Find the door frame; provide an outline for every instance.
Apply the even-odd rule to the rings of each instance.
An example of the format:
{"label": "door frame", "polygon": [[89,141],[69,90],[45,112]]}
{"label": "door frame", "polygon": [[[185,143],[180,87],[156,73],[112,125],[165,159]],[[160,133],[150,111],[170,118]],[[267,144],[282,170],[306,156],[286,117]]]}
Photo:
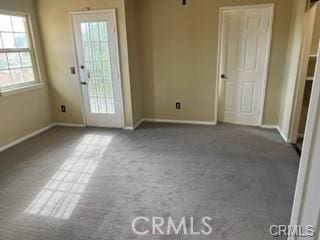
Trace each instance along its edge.
{"label": "door frame", "polygon": [[76,74],[78,90],[80,95],[81,108],[82,112],[83,120],[86,126],[88,126],[87,118],[86,113],[83,94],[82,89],[81,83],[81,79],[79,65],[78,54],[76,45],[75,32],[72,16],[77,15],[91,14],[100,13],[110,13],[113,15],[115,22],[115,38],[116,58],[118,69],[117,69],[119,77],[120,95],[120,106],[121,122],[122,120],[121,125],[123,129],[125,128],[124,109],[123,89],[122,82],[122,74],[120,62],[119,46],[118,31],[118,27],[116,9],[114,8],[110,8],[112,9],[91,10],[79,11],[73,11],[69,12],[69,17],[71,26],[72,34],[72,42],[75,55],[75,60],[76,64],[75,68],[76,70]]}
{"label": "door frame", "polygon": [[[319,163],[319,158],[315,154],[315,150],[319,145],[319,137],[317,134],[320,125],[318,117],[320,110],[320,43],[319,45],[317,55],[318,56],[317,60],[315,73],[308,114],[305,133],[304,143],[302,149],[297,180],[295,190],[294,198],[291,215],[290,225],[293,226],[297,225],[302,224],[301,219],[302,215],[308,213],[309,210],[314,211],[320,204],[316,202],[314,206],[308,206],[308,199],[314,199],[314,194],[313,196],[307,195],[307,190],[315,186],[315,183],[320,180],[320,174],[315,175],[311,170],[313,166]],[[315,222],[311,216],[308,220],[313,222],[307,223],[313,225],[316,229],[315,228],[317,234],[320,228],[319,223],[319,217]],[[287,240],[297,240],[298,238],[291,236]]]}
{"label": "door frame", "polygon": [[308,65],[310,56],[311,44],[314,30],[314,26],[316,18],[317,5],[316,4],[306,12],[304,16],[304,24],[303,29],[302,42],[300,48],[300,53],[299,60],[297,68],[297,73],[294,86],[292,100],[292,105],[290,111],[288,138],[288,142],[296,143],[299,135],[300,120],[303,102],[303,97],[305,88],[307,72],[308,70]]}
{"label": "door frame", "polygon": [[262,88],[262,93],[260,105],[259,119],[258,126],[262,127],[263,122],[265,103],[267,84],[269,66],[271,51],[271,45],[273,28],[274,10],[274,2],[269,4],[259,4],[245,5],[225,6],[219,8],[219,16],[218,39],[217,63],[216,71],[215,92],[215,122],[218,123],[218,117],[220,97],[218,96],[220,95],[219,91],[221,83],[220,73],[221,53],[222,28],[223,12],[228,11],[246,9],[250,9],[269,8],[269,16],[268,35],[265,62],[263,77]]}

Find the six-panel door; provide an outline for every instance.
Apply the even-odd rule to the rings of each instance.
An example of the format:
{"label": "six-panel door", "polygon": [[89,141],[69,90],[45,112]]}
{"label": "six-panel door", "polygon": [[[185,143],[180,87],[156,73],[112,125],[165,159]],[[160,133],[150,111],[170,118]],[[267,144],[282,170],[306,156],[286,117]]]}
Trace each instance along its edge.
{"label": "six-panel door", "polygon": [[219,111],[219,121],[228,122],[249,125],[258,125],[259,121],[262,96],[262,89],[263,85],[266,60],[268,37],[268,28],[269,8],[249,8],[236,10],[224,11],[222,17],[221,47],[220,66],[220,73],[225,75],[221,77],[220,86]]}

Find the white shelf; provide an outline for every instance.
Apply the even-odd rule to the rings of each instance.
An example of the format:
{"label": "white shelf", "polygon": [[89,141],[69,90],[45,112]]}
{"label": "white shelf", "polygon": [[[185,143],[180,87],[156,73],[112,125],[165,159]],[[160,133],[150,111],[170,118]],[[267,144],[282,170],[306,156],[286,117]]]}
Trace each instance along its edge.
{"label": "white shelf", "polygon": [[308,81],[313,81],[314,77],[315,76],[307,76],[306,79]]}
{"label": "white shelf", "polygon": [[317,57],[317,55],[316,54],[313,54],[309,55],[309,58],[312,59],[316,59]]}

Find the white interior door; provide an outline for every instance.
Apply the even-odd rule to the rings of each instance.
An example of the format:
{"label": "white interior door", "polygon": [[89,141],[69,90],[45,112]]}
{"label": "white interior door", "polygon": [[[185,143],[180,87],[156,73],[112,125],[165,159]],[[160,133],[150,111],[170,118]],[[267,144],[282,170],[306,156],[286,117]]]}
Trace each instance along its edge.
{"label": "white interior door", "polygon": [[221,36],[220,49],[221,47],[220,64],[219,104],[218,121],[249,125],[259,125],[260,115],[264,93],[263,88],[267,69],[268,39],[269,33],[272,24],[269,24],[270,12],[270,7],[247,7],[249,8],[230,9],[222,11]]}
{"label": "white interior door", "polygon": [[91,126],[110,127],[123,127],[123,112],[121,88],[119,69],[116,30],[115,11],[104,11],[102,12],[93,12],[74,14],[72,15],[77,54],[80,74],[80,78],[87,125]]}

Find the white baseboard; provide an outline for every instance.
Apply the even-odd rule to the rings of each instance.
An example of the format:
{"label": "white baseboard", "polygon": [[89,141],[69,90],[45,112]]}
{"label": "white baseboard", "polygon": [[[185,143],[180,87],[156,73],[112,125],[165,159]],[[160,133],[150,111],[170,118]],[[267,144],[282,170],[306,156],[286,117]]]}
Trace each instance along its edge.
{"label": "white baseboard", "polygon": [[4,146],[1,146],[0,148],[0,152],[1,152],[16,145],[33,137],[41,133],[46,131],[55,126],[75,127],[83,127],[87,126],[84,124],[80,124],[64,123],[58,122],[48,125],[48,126],[35,131],[27,135],[12,142]]}
{"label": "white baseboard", "polygon": [[152,122],[169,123],[187,124],[200,125],[209,125],[213,126],[217,124],[216,122],[206,121],[200,121],[182,120],[178,120],[166,119],[150,118],[146,118],[142,120],[146,122]]}
{"label": "white baseboard", "polygon": [[25,135],[25,136],[14,141],[8,144],[1,147],[0,148],[0,152],[1,152],[16,145],[41,133],[46,131],[55,126],[55,124],[51,124],[45,127],[35,131],[29,134]]}
{"label": "white baseboard", "polygon": [[152,118],[151,118],[144,118],[140,120],[133,126],[127,126],[123,128],[126,130],[134,130],[138,127],[144,122],[150,122],[167,123],[172,123],[185,124],[202,125],[216,125],[216,122],[200,121],[181,120],[164,119]]}
{"label": "white baseboard", "polygon": [[[84,124],[80,124],[64,123],[58,122],[48,125],[48,126],[35,131],[27,135],[8,144],[4,146],[0,147],[0,152],[1,152],[20,143],[41,133],[46,131],[55,126],[76,127],[86,127],[86,125]],[[186,124],[203,125],[208,125],[212,126],[216,125],[216,122],[202,121],[177,120],[168,119],[146,118],[147,119],[142,119],[133,126],[126,127],[123,129],[128,130],[133,130],[135,129],[144,122],[153,122],[172,123]],[[275,125],[262,125],[261,128],[272,129],[276,129],[279,133],[285,142],[288,142],[288,139],[282,131],[279,126]]]}
{"label": "white baseboard", "polygon": [[134,129],[138,128],[144,121],[143,117],[142,119],[141,119],[134,125]]}
{"label": "white baseboard", "polygon": [[276,125],[262,125],[259,127],[266,129],[274,129],[278,130],[278,126]]}
{"label": "white baseboard", "polygon": [[290,141],[288,139],[283,132],[279,126],[278,125],[277,129],[279,133],[285,142],[287,143]]}
{"label": "white baseboard", "polygon": [[139,128],[139,124],[140,126],[144,121],[144,119],[140,119],[134,126],[126,126],[125,125],[124,130],[135,130],[138,126]]}
{"label": "white baseboard", "polygon": [[278,125],[262,125],[259,127],[267,129],[274,129],[278,131],[283,140],[287,143],[289,142],[287,137],[285,135],[281,129]]}
{"label": "white baseboard", "polygon": [[53,124],[55,125],[54,126],[70,127],[86,127],[86,125],[84,124],[67,123],[59,122],[57,122]]}

